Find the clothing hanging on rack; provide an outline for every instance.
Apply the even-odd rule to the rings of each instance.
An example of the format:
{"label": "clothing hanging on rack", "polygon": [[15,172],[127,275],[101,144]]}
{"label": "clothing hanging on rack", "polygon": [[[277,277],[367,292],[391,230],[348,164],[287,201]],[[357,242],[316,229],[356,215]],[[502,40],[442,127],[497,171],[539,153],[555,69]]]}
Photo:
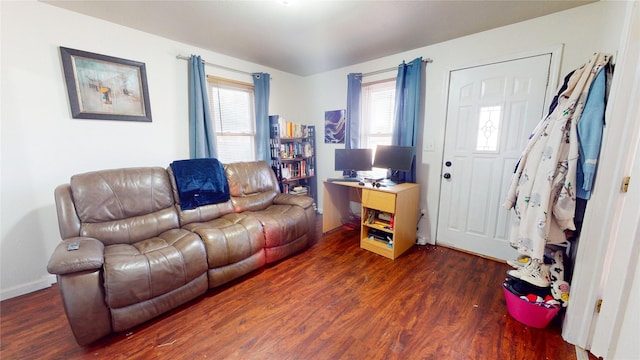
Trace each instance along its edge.
{"label": "clothing hanging on rack", "polygon": [[577,163],[579,155],[579,146],[577,124],[583,112],[591,86],[599,73],[610,61],[612,55],[596,53],[588,62],[568,75],[553,104],[548,115],[540,122],[531,135],[518,163],[503,207],[509,210],[513,208],[515,214],[510,236],[510,244],[520,253],[542,262],[546,245],[566,241],[565,230],[575,230],[574,220],[576,200]]}
{"label": "clothing hanging on rack", "polygon": [[592,84],[585,105],[582,115],[577,125],[577,129],[579,144],[579,158],[577,164],[576,194],[577,198],[587,200],[590,198],[592,188],[595,177],[603,132],[605,123],[604,118],[608,91],[607,80],[611,78],[612,65],[608,64],[605,68],[599,71]]}

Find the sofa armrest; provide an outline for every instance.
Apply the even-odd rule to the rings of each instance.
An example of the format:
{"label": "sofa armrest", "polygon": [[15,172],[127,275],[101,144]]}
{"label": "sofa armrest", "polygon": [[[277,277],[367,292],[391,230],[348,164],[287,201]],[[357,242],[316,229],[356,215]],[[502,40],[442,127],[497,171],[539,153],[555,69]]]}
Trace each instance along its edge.
{"label": "sofa armrest", "polygon": [[313,205],[313,198],[306,196],[278,193],[273,201],[274,204],[283,205],[292,205],[301,207],[305,209]]}
{"label": "sofa armrest", "polygon": [[56,187],[54,193],[59,229],[62,240],[63,239],[79,236],[80,232],[81,222],[77,215],[70,184],[63,184]]}
{"label": "sofa armrest", "polygon": [[[60,275],[84,271],[96,270],[101,268],[104,262],[104,246],[102,242],[94,238],[80,237],[75,237],[66,239],[59,243],[51,257],[47,266],[48,273]],[[79,242],[79,248],[71,251],[67,249],[68,245],[74,242]]]}

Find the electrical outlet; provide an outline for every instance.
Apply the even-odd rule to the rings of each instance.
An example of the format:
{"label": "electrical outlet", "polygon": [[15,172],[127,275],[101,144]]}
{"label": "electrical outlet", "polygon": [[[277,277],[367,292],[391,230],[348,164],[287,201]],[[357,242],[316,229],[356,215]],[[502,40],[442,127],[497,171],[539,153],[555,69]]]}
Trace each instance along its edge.
{"label": "electrical outlet", "polygon": [[421,235],[418,235],[417,238],[417,244],[420,245],[426,245],[427,243],[427,241],[425,237]]}

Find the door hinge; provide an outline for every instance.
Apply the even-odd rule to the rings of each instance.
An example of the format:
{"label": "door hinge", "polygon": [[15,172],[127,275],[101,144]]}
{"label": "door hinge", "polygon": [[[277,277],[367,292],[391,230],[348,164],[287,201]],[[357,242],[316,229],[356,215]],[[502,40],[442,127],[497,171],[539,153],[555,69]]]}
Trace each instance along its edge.
{"label": "door hinge", "polygon": [[630,180],[630,176],[628,176],[624,178],[622,184],[622,189],[621,189],[624,193],[628,192],[628,189]]}
{"label": "door hinge", "polygon": [[596,313],[600,313],[602,305],[602,299],[598,299],[596,303],[595,311]]}

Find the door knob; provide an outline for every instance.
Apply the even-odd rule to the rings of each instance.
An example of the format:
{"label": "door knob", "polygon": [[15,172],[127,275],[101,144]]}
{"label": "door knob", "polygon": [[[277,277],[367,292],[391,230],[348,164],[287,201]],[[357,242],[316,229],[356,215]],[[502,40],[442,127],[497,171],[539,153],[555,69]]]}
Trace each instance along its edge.
{"label": "door knob", "polygon": [[448,180],[449,179],[451,178],[451,174],[449,173],[444,173],[443,177]]}

